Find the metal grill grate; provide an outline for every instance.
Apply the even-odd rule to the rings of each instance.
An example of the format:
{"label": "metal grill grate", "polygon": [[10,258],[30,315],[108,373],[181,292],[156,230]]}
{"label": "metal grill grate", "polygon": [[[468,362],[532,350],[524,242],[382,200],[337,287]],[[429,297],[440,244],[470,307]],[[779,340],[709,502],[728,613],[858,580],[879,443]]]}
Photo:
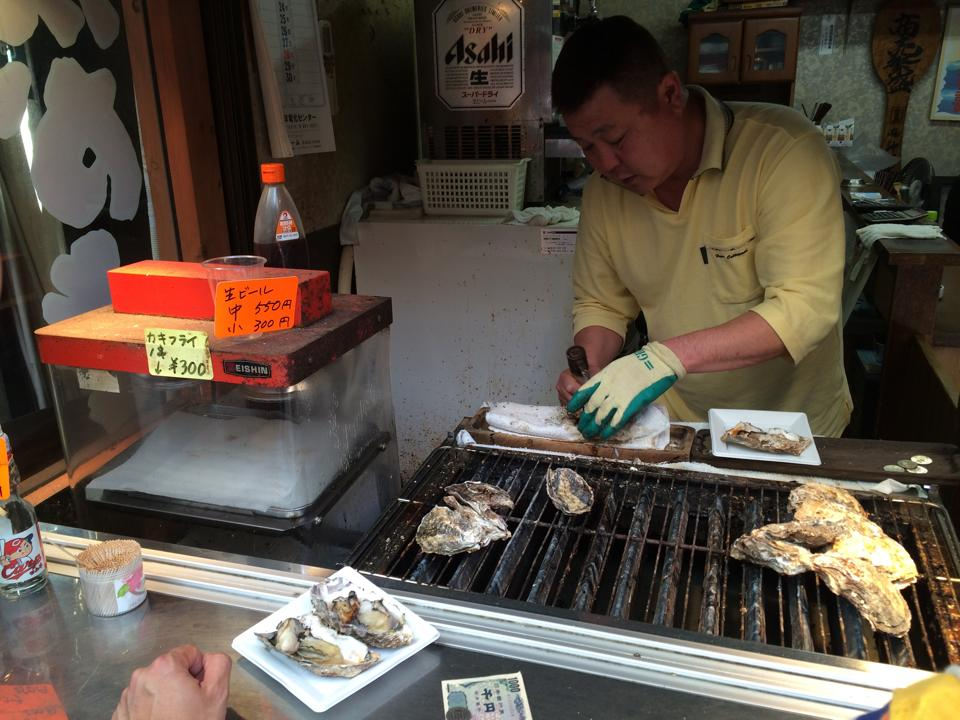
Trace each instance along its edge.
{"label": "metal grill grate", "polygon": [[[511,452],[441,447],[428,458],[411,484],[358,545],[348,563],[362,571],[391,578],[760,643],[936,671],[960,660],[960,550],[954,531],[941,505],[931,501],[893,499],[869,495],[857,496],[874,521],[908,550],[921,572],[920,582],[903,591],[914,616],[910,633],[903,640],[872,631],[853,606],[832,593],[812,572],[791,578],[729,557],[728,548],[737,537],[756,526],[789,519],[786,504],[790,487],[778,483],[651,468],[635,468],[586,460],[566,462],[554,457]],[[413,537],[422,517],[440,501],[448,484],[475,479],[508,489],[516,504],[507,519],[513,536],[474,553],[448,557],[422,554]],[[594,488],[596,501],[590,513],[577,517],[565,517],[552,506],[543,488],[544,473],[552,466],[574,467]]]}

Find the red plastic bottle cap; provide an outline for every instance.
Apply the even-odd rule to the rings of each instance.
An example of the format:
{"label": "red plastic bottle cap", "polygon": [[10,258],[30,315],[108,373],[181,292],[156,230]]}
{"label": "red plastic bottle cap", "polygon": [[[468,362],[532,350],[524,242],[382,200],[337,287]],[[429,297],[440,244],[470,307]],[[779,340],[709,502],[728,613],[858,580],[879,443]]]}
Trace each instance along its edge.
{"label": "red plastic bottle cap", "polygon": [[280,183],[285,182],[285,172],[283,163],[263,163],[261,166],[261,178],[263,183]]}

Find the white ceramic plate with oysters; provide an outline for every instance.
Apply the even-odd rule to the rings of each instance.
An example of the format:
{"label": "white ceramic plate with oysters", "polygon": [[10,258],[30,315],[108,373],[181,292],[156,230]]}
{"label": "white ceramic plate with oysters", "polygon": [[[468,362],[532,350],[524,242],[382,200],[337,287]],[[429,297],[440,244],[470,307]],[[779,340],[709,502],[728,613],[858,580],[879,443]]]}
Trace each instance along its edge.
{"label": "white ceramic plate with oysters", "polygon": [[766,431],[778,428],[802,437],[813,438],[806,414],[801,412],[764,411],[737,409],[710,409],[708,413],[712,453],[716,456],[720,457],[812,465],[821,465],[821,460],[814,441],[798,456],[780,452],[768,452],[726,442],[721,439],[725,432],[743,421]]}
{"label": "white ceramic plate with oysters", "polygon": [[323,712],[365,686],[436,640],[439,635],[436,629],[350,567],[345,567],[331,575],[329,579],[340,579],[345,587],[344,593],[355,588],[359,595],[378,598],[387,609],[402,616],[412,635],[412,641],[407,645],[393,649],[370,647],[371,651],[380,655],[380,661],[353,677],[321,677],[311,672],[291,657],[267,647],[255,633],[272,633],[284,619],[306,615],[312,611],[310,589],[236,637],[231,644],[234,649],[286,688],[315,712]]}

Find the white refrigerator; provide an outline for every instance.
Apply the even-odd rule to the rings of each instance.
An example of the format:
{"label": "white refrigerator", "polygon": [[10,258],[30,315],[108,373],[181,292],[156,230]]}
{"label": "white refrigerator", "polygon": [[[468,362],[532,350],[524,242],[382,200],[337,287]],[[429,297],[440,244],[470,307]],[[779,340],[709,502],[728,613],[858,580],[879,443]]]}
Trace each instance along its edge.
{"label": "white refrigerator", "polygon": [[487,219],[453,219],[423,218],[416,220],[370,220],[360,223],[354,258],[358,294],[392,297],[394,322],[391,328],[391,371],[402,478],[406,481],[463,417],[472,415],[486,401],[511,401],[530,404],[556,404],[555,379],[566,365],[565,352],[572,341],[572,261],[576,229],[557,229],[499,224]]}

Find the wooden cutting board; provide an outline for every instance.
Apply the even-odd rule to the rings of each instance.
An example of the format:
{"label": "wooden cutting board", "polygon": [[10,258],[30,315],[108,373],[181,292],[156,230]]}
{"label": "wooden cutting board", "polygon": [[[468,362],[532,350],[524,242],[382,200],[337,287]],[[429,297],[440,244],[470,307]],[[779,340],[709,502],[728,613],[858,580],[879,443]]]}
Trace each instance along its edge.
{"label": "wooden cutting board", "polygon": [[892,155],[901,157],[903,133],[910,94],[915,84],[924,74],[937,55],[941,34],[940,10],[933,0],[890,0],[881,7],[876,16],[872,40],[872,60],[874,68],[884,86],[886,94],[886,106],[880,147]]}
{"label": "wooden cutting board", "polygon": [[615,444],[606,443],[561,441],[492,431],[486,421],[487,408],[482,408],[474,417],[464,418],[456,430],[465,429],[478,443],[522,449],[529,449],[560,453],[570,453],[583,456],[609,459],[634,460],[651,463],[690,461],[693,443],[696,433],[692,427],[677,425],[671,426],[671,438],[667,446],[661,450],[624,448]]}
{"label": "wooden cutting board", "polygon": [[[709,430],[702,430],[697,435],[693,448],[692,459],[719,467],[872,482],[881,482],[890,476],[903,483],[934,484],[960,487],[960,457],[957,446],[941,443],[929,443],[885,440],[818,437],[814,439],[821,462],[820,467],[777,461],[774,454],[769,461],[713,456]],[[883,470],[884,465],[895,465],[898,460],[910,458],[914,455],[926,455],[933,461],[927,466],[928,474],[892,473]]]}

